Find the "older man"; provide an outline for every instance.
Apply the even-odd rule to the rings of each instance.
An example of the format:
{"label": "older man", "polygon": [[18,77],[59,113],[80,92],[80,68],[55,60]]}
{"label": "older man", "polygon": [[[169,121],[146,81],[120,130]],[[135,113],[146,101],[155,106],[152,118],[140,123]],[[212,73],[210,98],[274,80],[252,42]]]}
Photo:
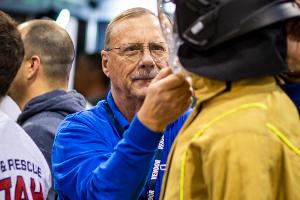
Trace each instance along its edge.
{"label": "older man", "polygon": [[116,199],[131,200],[141,198],[158,199],[163,173],[166,167],[166,159],[172,143],[179,130],[187,117],[188,113],[185,113],[191,102],[191,96],[190,85],[181,74],[173,75],[168,67],[168,47],[161,32],[159,22],[156,16],[148,10],[140,8],[134,8],[126,11],[114,18],[107,28],[105,50],[102,51],[102,66],[104,73],[111,79],[111,90],[108,95],[107,100],[99,102],[96,107],[67,117],[58,130],[54,145],[52,158],[54,174],[55,188],[61,199]]}

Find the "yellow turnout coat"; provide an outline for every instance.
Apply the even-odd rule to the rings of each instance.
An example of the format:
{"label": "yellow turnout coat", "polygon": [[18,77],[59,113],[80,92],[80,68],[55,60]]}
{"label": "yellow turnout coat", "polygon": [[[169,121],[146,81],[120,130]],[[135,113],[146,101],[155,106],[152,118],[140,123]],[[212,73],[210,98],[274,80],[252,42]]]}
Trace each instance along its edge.
{"label": "yellow turnout coat", "polygon": [[297,110],[291,101],[279,87],[274,77],[266,77],[258,79],[244,80],[232,83],[231,88],[227,90],[224,82],[210,80],[197,76],[194,81],[196,95],[199,101],[190,117],[175,141],[170,152],[161,195],[161,200],[290,200],[300,200],[300,122]]}

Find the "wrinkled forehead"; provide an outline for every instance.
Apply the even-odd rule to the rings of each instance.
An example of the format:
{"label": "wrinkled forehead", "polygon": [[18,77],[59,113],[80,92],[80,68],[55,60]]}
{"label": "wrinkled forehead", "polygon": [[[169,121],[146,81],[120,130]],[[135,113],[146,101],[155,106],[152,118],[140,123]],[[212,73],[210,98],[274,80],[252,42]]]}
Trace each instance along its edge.
{"label": "wrinkled forehead", "polygon": [[110,40],[110,45],[113,45],[129,43],[140,43],[161,42],[165,42],[165,40],[160,27],[159,21],[157,17],[149,14],[140,16],[124,19],[121,21],[117,22],[114,26],[111,31]]}

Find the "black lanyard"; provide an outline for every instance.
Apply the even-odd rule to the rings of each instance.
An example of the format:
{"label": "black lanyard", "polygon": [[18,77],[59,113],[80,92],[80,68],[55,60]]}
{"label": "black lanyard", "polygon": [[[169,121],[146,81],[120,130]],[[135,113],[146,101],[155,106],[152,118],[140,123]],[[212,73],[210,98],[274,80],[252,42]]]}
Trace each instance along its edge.
{"label": "black lanyard", "polygon": [[154,162],[152,172],[150,175],[150,181],[149,179],[147,186],[148,184],[147,191],[147,200],[154,200],[155,198],[155,188],[158,177],[159,172],[160,170],[162,158],[164,146],[164,137],[163,135],[159,143],[158,148],[157,150],[154,158]]}
{"label": "black lanyard", "polygon": [[118,134],[120,137],[121,139],[123,136],[123,134],[125,131],[120,124],[116,118],[114,114],[107,101],[104,101],[104,107],[112,124],[114,127],[115,128],[117,129]]}
{"label": "black lanyard", "polygon": [[[150,179],[148,182],[147,186],[147,199],[150,200],[154,200],[156,181],[157,183],[158,175],[160,170],[162,157],[163,156],[164,142],[164,136],[162,136],[155,154],[153,167]],[[117,129],[118,135],[122,138],[125,130],[122,127],[116,118],[114,114],[107,101],[104,101],[104,107],[106,111],[113,126]]]}

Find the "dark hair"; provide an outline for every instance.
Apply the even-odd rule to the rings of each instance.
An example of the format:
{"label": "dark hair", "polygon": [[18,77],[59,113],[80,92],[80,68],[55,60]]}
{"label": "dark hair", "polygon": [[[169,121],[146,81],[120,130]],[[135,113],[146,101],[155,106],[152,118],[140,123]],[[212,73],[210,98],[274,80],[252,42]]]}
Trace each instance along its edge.
{"label": "dark hair", "polygon": [[68,80],[75,52],[73,43],[68,33],[64,29],[57,25],[54,21],[50,20],[32,20],[28,26],[28,31],[26,31],[23,37],[23,40],[25,48],[25,59],[30,59],[30,57],[34,55],[38,55],[41,59],[41,63],[44,65],[45,75],[49,81],[61,81],[63,82]]}
{"label": "dark hair", "polygon": [[5,12],[0,11],[0,86],[0,97],[4,96],[9,89],[10,85],[17,73],[19,69],[23,59],[24,55],[24,48],[19,31],[17,29],[15,21],[11,17],[4,13]]}

